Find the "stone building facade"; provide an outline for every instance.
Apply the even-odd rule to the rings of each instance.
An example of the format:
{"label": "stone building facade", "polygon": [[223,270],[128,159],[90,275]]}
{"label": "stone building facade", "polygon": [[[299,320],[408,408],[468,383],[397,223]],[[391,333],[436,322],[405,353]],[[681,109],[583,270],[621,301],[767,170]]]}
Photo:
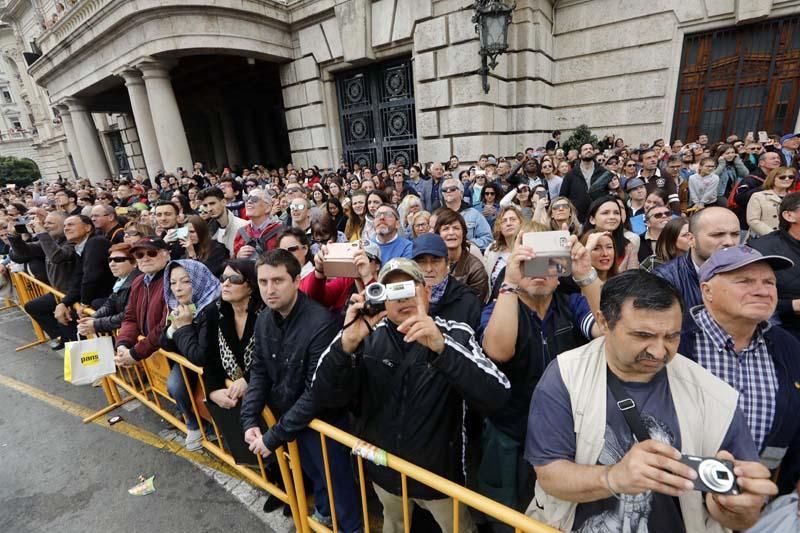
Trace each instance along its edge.
{"label": "stone building facade", "polygon": [[[799,15],[800,0],[680,0],[658,4],[641,0],[517,0],[509,33],[509,50],[489,76],[490,93],[482,91],[478,40],[471,18],[474,11],[462,0],[89,0],[65,0],[64,10],[53,0],[0,0],[0,18],[13,29],[17,50],[34,54],[29,68],[20,70],[27,86],[38,86],[36,125],[57,119],[61,124],[39,135],[39,143],[61,140],[79,175],[99,180],[113,173],[148,173],[190,166],[195,159],[215,168],[265,162],[334,168],[342,157],[351,161],[444,160],[454,153],[467,162],[485,152],[508,156],[528,146],[543,146],[553,128],[567,132],[583,122],[600,135],[614,133],[633,143],[693,131],[675,123],[675,115],[691,113],[678,96],[692,88],[684,88],[688,36],[729,28],[746,30],[752,25]],[[693,112],[700,128],[719,123],[720,130],[743,121],[712,121],[711,98],[698,94]],[[799,107],[796,96],[775,103],[792,116],[781,124],[794,125]],[[782,49],[781,64],[795,60],[793,44],[775,41]],[[795,75],[790,67],[780,80],[787,87],[800,77],[800,62]],[[738,73],[729,96],[735,109],[741,90]],[[723,61],[712,51],[705,56],[711,63]],[[764,94],[773,95],[769,79],[764,82]],[[752,61],[774,62],[774,53]],[[713,79],[717,66],[710,64],[708,73]],[[758,129],[757,117],[747,123]]]}

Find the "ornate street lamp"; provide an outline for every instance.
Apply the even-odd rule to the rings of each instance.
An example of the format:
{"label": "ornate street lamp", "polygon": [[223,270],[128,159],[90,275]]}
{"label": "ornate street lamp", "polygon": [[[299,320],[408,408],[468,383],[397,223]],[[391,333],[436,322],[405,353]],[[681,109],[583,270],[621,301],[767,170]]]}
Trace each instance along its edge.
{"label": "ornate street lamp", "polygon": [[509,6],[499,0],[475,0],[473,7],[476,13],[472,18],[472,22],[475,23],[475,29],[479,36],[480,46],[480,53],[482,65],[478,72],[481,74],[484,92],[489,93],[488,72],[497,66],[496,56],[505,52],[508,47],[508,28],[512,19],[512,13],[515,8],[516,4]]}

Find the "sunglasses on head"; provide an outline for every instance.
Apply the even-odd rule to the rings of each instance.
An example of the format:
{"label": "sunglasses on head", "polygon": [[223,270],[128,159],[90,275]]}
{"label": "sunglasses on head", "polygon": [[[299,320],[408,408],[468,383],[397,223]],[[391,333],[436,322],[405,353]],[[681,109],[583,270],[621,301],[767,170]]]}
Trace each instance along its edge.
{"label": "sunglasses on head", "polygon": [[109,257],[108,262],[111,263],[120,263],[129,262],[130,258],[122,256],[123,257]]}
{"label": "sunglasses on head", "polygon": [[237,285],[241,285],[245,283],[245,278],[240,274],[223,275],[220,278],[220,284],[224,284],[227,280],[232,284]]}
{"label": "sunglasses on head", "polygon": [[152,250],[141,251],[137,251],[133,253],[134,257],[138,260],[143,258],[146,256],[150,258],[154,258],[158,256],[159,250],[154,250],[150,249]]}

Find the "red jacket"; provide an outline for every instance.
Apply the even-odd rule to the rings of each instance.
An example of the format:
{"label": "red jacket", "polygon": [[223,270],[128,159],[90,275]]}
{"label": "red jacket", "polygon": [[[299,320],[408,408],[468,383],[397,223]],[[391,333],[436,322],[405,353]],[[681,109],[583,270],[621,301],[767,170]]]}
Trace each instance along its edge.
{"label": "red jacket", "polygon": [[354,292],[355,278],[343,278],[317,279],[313,272],[301,280],[299,290],[305,293],[311,298],[327,308],[333,313],[337,313],[345,307],[351,295]]}
{"label": "red jacket", "polygon": [[[163,294],[163,270],[146,286],[144,282],[145,275],[140,275],[132,284],[123,320],[117,336],[117,346],[124,346],[129,348],[131,356],[138,361],[148,357],[159,348],[159,340],[165,324],[168,309]],[[140,340],[139,336],[146,336]]]}
{"label": "red jacket", "polygon": [[[279,222],[271,222],[260,232],[256,232],[252,223],[248,224],[242,228],[249,238],[260,241],[264,251],[268,251],[277,247],[278,236],[281,232],[284,226]],[[234,239],[233,252],[232,257],[236,258],[240,249],[247,243],[242,236],[242,232],[238,231]],[[263,242],[266,237],[267,243]]]}

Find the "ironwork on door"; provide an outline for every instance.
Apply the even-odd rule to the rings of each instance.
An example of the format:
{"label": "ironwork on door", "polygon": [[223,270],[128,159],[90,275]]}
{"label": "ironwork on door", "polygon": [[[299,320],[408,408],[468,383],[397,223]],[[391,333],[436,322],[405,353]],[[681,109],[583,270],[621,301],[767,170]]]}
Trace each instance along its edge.
{"label": "ironwork on door", "polygon": [[394,162],[402,164],[407,167],[417,161],[417,149],[413,83],[410,58],[385,62],[339,74],[336,81],[345,159],[350,165],[354,163],[373,168],[376,162],[387,164]]}
{"label": "ironwork on door", "polygon": [[131,177],[131,173],[125,148],[119,131],[115,131],[108,134],[119,175],[129,178]]}
{"label": "ironwork on door", "polygon": [[782,134],[794,130],[800,103],[800,17],[796,16],[686,36],[684,41],[672,139],[694,140],[701,133],[707,134],[712,143],[734,133],[742,138],[750,131],[764,130],[770,133]]}

